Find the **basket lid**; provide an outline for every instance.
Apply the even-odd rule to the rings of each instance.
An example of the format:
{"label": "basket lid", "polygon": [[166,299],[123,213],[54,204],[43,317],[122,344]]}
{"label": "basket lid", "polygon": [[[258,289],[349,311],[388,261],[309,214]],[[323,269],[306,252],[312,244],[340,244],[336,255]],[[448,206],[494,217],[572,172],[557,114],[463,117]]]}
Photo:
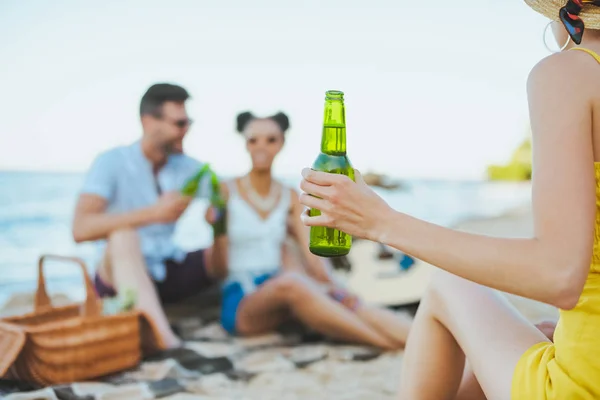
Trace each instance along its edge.
{"label": "basket lid", "polygon": [[0,353],[3,357],[0,357],[0,377],[5,375],[20,353],[25,343],[26,338],[25,333],[20,327],[12,324],[0,321]]}

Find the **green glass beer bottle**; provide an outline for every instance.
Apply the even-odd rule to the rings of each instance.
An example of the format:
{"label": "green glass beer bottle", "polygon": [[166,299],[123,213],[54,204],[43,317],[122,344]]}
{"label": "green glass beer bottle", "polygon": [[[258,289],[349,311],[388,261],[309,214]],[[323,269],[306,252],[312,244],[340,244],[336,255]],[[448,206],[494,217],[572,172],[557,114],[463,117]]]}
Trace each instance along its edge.
{"label": "green glass beer bottle", "polygon": [[213,225],[213,233],[214,237],[220,236],[226,234],[227,230],[227,223],[226,202],[221,193],[220,187],[220,183],[216,174],[211,169],[211,186],[212,192],[210,202],[212,207],[214,207],[217,213],[216,220]]}
{"label": "green glass beer bottle", "polygon": [[209,164],[204,164],[195,175],[194,175],[186,181],[181,191],[181,195],[187,196],[194,197],[199,189],[200,183],[205,174],[210,170]]}
{"label": "green glass beer bottle", "polygon": [[[312,166],[313,170],[346,175],[354,181],[354,170],[346,154],[346,131],[344,97],[343,91],[326,91],[321,147],[321,152]],[[310,238],[309,249],[314,255],[325,257],[334,257],[347,255],[351,249],[352,237],[344,232],[331,228],[313,226],[310,230]],[[313,216],[320,215],[320,210],[310,209],[308,215]]]}

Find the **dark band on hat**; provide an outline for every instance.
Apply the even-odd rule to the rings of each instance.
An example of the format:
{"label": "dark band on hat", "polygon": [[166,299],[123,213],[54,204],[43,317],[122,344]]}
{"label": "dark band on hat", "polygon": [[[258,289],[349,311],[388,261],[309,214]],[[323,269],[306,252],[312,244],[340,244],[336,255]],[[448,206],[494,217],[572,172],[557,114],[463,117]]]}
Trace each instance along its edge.
{"label": "dark band on hat", "polygon": [[559,11],[559,19],[560,19],[572,40],[578,45],[581,43],[582,38],[585,27],[583,21],[579,16],[583,8],[584,4],[587,4],[595,6],[600,6],[600,0],[568,0],[566,4]]}

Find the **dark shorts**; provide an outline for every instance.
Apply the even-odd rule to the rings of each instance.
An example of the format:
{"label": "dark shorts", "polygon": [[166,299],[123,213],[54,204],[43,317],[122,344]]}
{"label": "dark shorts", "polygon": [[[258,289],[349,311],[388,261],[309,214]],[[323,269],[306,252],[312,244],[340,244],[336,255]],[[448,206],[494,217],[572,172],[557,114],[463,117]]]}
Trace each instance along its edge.
{"label": "dark shorts", "polygon": [[[202,292],[214,283],[209,276],[207,272],[204,260],[204,250],[200,250],[188,253],[182,262],[178,262],[171,260],[165,260],[166,276],[163,282],[153,281],[161,301],[163,304],[174,303]],[[116,290],[102,280],[98,274],[95,275],[95,287],[99,297],[111,297],[116,296]]]}

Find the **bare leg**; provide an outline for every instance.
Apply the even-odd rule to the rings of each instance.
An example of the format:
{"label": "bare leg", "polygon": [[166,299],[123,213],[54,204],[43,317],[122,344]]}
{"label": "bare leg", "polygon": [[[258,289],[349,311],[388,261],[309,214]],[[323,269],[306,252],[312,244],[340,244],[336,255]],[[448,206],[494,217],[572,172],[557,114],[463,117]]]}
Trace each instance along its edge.
{"label": "bare leg", "polygon": [[432,295],[427,294],[420,303],[415,320],[408,338],[400,382],[401,386],[401,394],[400,399],[404,400],[429,399],[448,400],[453,399],[459,386],[465,360],[463,353],[449,331],[442,326],[437,320],[431,317],[431,312],[436,306]]}
{"label": "bare leg", "polygon": [[[467,363],[457,395],[456,400],[486,400],[485,395],[471,368]],[[534,325],[535,327],[543,333],[548,339],[552,341],[556,324],[554,321],[544,321]]]}
{"label": "bare leg", "polygon": [[135,289],[137,296],[137,308],[143,311],[153,320],[166,348],[180,346],[180,341],[172,331],[162,307],[154,285],[149,277],[136,232],[132,230],[119,230],[111,234],[108,240],[107,254],[99,272],[101,278],[107,283],[114,287],[119,293],[129,288]]}
{"label": "bare leg", "polygon": [[465,367],[463,375],[457,395],[455,400],[486,400],[486,397],[481,387],[468,363]]}
{"label": "bare leg", "polygon": [[509,399],[514,368],[524,352],[533,345],[548,340],[544,334],[522,316],[499,294],[489,289],[445,272],[438,272],[434,277],[430,288],[419,308],[415,322],[408,339],[405,363],[401,380],[401,399],[417,400],[422,399],[455,399],[463,373],[465,354],[469,364],[488,399]]}
{"label": "bare leg", "polygon": [[361,320],[352,312],[326,295],[317,285],[304,275],[293,273],[286,273],[271,280],[260,286],[257,291],[247,296],[240,304],[237,315],[236,328],[241,334],[251,335],[270,331],[282,321],[290,313],[308,326],[322,333],[338,339],[365,344],[386,349],[391,349],[395,347],[393,343]]}
{"label": "bare leg", "polygon": [[386,337],[396,345],[396,348],[402,348],[405,344],[411,327],[413,322],[412,318],[408,315],[395,313],[388,309],[365,304],[360,304],[355,313],[360,319],[368,324],[378,332]]}
{"label": "bare leg", "polygon": [[[413,319],[405,315],[399,315],[394,313],[387,309],[365,304],[361,304],[354,312],[360,319],[380,334],[384,336],[393,344],[395,348],[400,348],[405,345],[409,330]],[[301,264],[300,254],[296,251],[293,242],[284,244],[282,252],[282,269],[286,272],[305,272]]]}

